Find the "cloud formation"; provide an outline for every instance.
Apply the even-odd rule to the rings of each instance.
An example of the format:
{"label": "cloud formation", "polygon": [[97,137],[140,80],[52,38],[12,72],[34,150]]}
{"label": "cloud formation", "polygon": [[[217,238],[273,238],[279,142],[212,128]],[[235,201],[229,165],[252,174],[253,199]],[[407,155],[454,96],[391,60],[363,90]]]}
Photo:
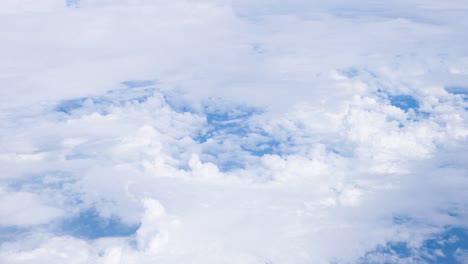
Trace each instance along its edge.
{"label": "cloud formation", "polygon": [[377,4],[362,0],[352,5],[342,1],[149,1],[8,1],[0,3],[0,26],[6,40],[1,43],[0,136],[0,263],[309,263],[463,263],[467,253],[468,185],[467,104],[468,70],[466,24],[467,2],[405,1]]}

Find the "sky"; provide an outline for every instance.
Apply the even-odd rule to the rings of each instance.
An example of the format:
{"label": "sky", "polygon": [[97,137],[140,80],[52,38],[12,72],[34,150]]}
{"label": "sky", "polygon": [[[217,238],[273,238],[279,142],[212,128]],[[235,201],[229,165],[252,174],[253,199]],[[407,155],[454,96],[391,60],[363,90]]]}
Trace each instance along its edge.
{"label": "sky", "polygon": [[353,1],[208,0],[2,0],[0,10],[0,263],[81,263],[120,264],[147,263],[240,264],[451,263],[468,264],[468,0]]}

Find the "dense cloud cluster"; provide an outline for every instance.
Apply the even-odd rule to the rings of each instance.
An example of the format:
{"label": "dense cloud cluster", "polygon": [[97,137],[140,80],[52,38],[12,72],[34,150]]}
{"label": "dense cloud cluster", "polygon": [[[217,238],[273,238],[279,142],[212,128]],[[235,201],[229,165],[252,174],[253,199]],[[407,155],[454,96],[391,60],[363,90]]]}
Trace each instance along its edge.
{"label": "dense cloud cluster", "polygon": [[298,263],[465,263],[468,258],[468,127],[468,51],[466,45],[468,3],[459,0],[444,4],[434,1],[396,1],[391,4],[374,5],[365,0],[352,5],[338,1],[177,1],[122,0],[106,1],[21,1],[0,2],[0,27],[9,41],[1,42],[0,87],[0,263],[234,263],[253,264]]}

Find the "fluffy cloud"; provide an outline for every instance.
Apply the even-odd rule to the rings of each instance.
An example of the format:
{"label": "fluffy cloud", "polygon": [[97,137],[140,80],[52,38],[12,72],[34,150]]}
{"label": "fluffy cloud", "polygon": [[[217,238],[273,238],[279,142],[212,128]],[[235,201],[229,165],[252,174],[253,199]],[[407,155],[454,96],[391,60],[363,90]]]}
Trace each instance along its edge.
{"label": "fluffy cloud", "polygon": [[0,44],[2,60],[0,122],[0,233],[0,262],[11,263],[277,263],[344,263],[464,261],[466,248],[463,244],[468,210],[467,147],[467,67],[464,23],[465,1],[455,1],[445,5],[432,1],[406,1],[377,5],[364,0],[352,6],[344,2],[270,1],[142,1],[5,2],[0,21],[7,40]]}

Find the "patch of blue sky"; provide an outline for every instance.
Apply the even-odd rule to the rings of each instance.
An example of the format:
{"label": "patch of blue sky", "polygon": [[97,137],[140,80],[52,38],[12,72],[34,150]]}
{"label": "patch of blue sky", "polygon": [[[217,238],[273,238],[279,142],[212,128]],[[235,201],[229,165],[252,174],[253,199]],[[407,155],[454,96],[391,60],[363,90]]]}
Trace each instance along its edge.
{"label": "patch of blue sky", "polygon": [[206,113],[206,116],[208,124],[216,124],[225,125],[229,126],[230,124],[235,123],[239,121],[244,120],[256,114],[256,111],[252,109],[245,109],[245,111],[222,112],[210,112]]}
{"label": "patch of blue sky", "polygon": [[239,106],[233,109],[222,109],[211,106],[205,106],[205,115],[207,122],[207,129],[203,130],[195,139],[197,141],[201,143],[205,142],[211,138],[215,138],[219,136],[223,137],[229,134],[239,136],[246,136],[251,130],[248,124],[249,118],[256,114],[261,113],[256,108],[247,107]]}
{"label": "patch of blue sky", "polygon": [[79,109],[83,107],[85,102],[88,99],[86,98],[79,98],[75,99],[65,100],[59,103],[55,108],[56,111],[58,112],[62,112],[66,114],[71,114],[74,110]]}
{"label": "patch of blue sky", "polygon": [[411,256],[412,255],[412,251],[410,247],[409,248],[406,242],[388,242],[385,247],[380,247],[378,250],[382,253],[387,254],[392,253],[398,255],[399,258],[407,258]]}
{"label": "patch of blue sky", "polygon": [[208,139],[210,140],[202,144],[204,151],[204,155],[201,157],[203,162],[210,162],[215,164],[222,172],[226,172],[245,168],[259,157],[269,154],[277,153],[277,146],[280,144],[270,139],[265,138],[249,137],[251,135],[250,131],[246,136],[242,136],[231,134],[218,134]]}
{"label": "patch of blue sky", "polygon": [[207,119],[208,125],[211,128],[215,131],[222,131],[226,133],[229,133],[239,135],[244,135],[244,134],[249,132],[251,130],[246,122],[248,118],[249,117],[231,119],[227,118],[223,120],[224,119],[213,119],[211,115],[207,115]]}
{"label": "patch of blue sky", "polygon": [[464,86],[446,86],[445,89],[447,92],[456,95],[468,95],[468,87]]}
{"label": "patch of blue sky", "polygon": [[[275,139],[266,133],[261,129],[257,127],[253,127],[250,118],[259,113],[256,109],[248,108],[244,108],[229,112],[215,111],[206,113],[207,124],[206,128],[194,139],[202,144],[209,140],[216,143],[219,146],[218,151],[223,152],[224,143],[228,141],[239,145],[238,154],[243,152],[242,157],[246,154],[250,156],[263,156],[269,154],[278,153],[280,142]],[[223,159],[217,159],[215,162],[221,171],[228,171],[243,168],[248,163],[248,159],[242,159],[236,156],[235,153],[227,153],[233,150],[226,149],[226,153],[213,153],[213,155],[226,157]]]}
{"label": "patch of blue sky", "polygon": [[412,109],[415,111],[417,111],[419,107],[419,101],[414,98],[413,96],[407,95],[398,95],[394,96],[390,96],[390,104],[401,109],[405,111],[410,111],[408,110]]}
{"label": "patch of blue sky", "polygon": [[278,153],[279,142],[275,142],[272,138],[267,140],[263,139],[257,141],[248,137],[235,135],[231,134],[223,135],[220,134],[211,138],[210,142],[206,142],[205,154],[209,155],[204,157],[204,162],[208,161],[217,165],[222,172],[232,171],[238,169],[243,169],[251,163],[253,159],[269,154],[274,154]]}
{"label": "patch of blue sky", "polygon": [[435,255],[436,259],[431,263],[449,263],[447,264],[455,263],[459,263],[455,257],[455,252],[459,249],[465,250],[468,249],[468,235],[467,231],[460,228],[454,228],[448,230],[448,231],[424,242],[423,249],[429,252],[434,252],[435,250],[439,250],[446,256],[441,256]]}
{"label": "patch of blue sky", "polygon": [[[468,235],[467,230],[459,228],[448,228],[445,232],[436,235],[424,241],[420,247],[410,247],[407,242],[400,241],[390,242],[384,245],[379,246],[374,250],[368,253],[360,259],[359,263],[367,264],[368,263],[395,263],[395,258],[402,260],[407,260],[411,262],[422,263],[435,263],[458,264],[464,264],[459,262],[456,255],[458,251],[468,249]],[[406,221],[406,219],[397,218],[397,222],[401,220]],[[386,261],[382,262],[382,259],[387,259]]]}
{"label": "patch of blue sky", "polygon": [[[407,94],[393,94],[389,92],[391,89],[382,85],[378,85],[381,86],[377,89],[376,96],[380,98],[381,100],[386,101],[388,100],[391,105],[400,109],[408,113],[412,111],[414,115],[409,117],[411,120],[416,121],[430,117],[430,113],[422,111],[420,111],[420,102],[414,96]],[[400,127],[405,127],[402,123]]]}
{"label": "patch of blue sky", "polygon": [[114,216],[109,218],[102,218],[94,207],[81,212],[76,216],[65,220],[61,223],[59,233],[70,235],[81,238],[88,239],[94,239],[106,237],[127,237],[133,235],[137,231],[141,224],[128,224],[123,222],[118,218]]}
{"label": "patch of blue sky", "polygon": [[270,139],[270,140],[266,142],[262,142],[258,143],[253,146],[248,145],[246,146],[242,146],[242,149],[250,154],[254,156],[263,156],[265,155],[278,153],[279,149],[280,142],[275,140],[276,139]]}
{"label": "patch of blue sky", "polygon": [[227,127],[211,126],[201,131],[198,135],[194,136],[194,138],[193,139],[199,143],[205,143],[209,140],[212,140],[221,143],[225,141],[231,135],[243,135],[247,133],[248,133],[248,128],[244,127],[235,127],[237,126]]}
{"label": "patch of blue sky", "polygon": [[23,227],[9,226],[0,226],[0,245],[3,243],[12,241],[17,240],[28,233],[30,230],[30,228]]}

